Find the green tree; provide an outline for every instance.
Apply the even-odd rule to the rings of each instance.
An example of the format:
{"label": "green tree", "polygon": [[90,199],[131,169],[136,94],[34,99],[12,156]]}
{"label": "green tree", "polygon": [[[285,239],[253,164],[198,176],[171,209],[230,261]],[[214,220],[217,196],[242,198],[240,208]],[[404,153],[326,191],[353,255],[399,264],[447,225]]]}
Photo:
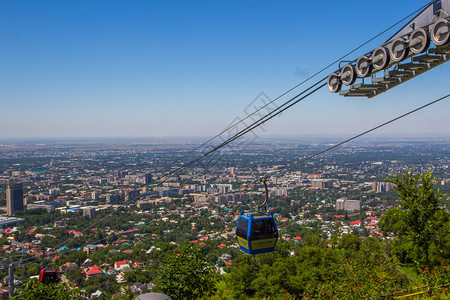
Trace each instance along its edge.
{"label": "green tree", "polygon": [[333,234],[330,238],[329,243],[331,245],[332,249],[335,249],[338,243],[339,239],[338,235],[337,234]]}
{"label": "green tree", "polygon": [[253,281],[257,279],[259,272],[259,267],[258,263],[255,258],[250,256],[245,255],[237,258],[233,261],[235,266],[230,273],[226,275],[225,279],[227,284],[233,292],[236,298],[246,299],[255,294],[256,288],[252,284]]}
{"label": "green tree", "polygon": [[88,255],[83,251],[77,251],[68,255],[66,261],[73,262],[79,265],[81,265],[88,257]]}
{"label": "green tree", "polygon": [[205,257],[201,252],[198,245],[185,244],[180,247],[175,255],[169,256],[167,262],[160,267],[155,281],[156,286],[155,290],[168,295],[173,299],[198,299],[215,293],[216,289],[217,274],[214,269],[209,266],[205,261]]}
{"label": "green tree", "polygon": [[426,266],[430,264],[430,249],[432,245],[441,249],[444,244],[450,228],[449,213],[444,210],[443,206],[446,200],[443,200],[444,196],[439,190],[433,190],[434,178],[429,171],[423,174],[416,174],[412,171],[406,171],[400,175],[392,176],[388,181],[392,183],[399,196],[400,206],[395,208],[389,209],[381,219],[379,225],[384,232],[392,232],[396,234],[400,244],[412,244],[413,249],[409,248],[413,251],[414,258],[418,266]]}
{"label": "green tree", "polygon": [[24,287],[19,289],[20,294],[11,299],[18,300],[30,300],[34,299],[45,300],[61,300],[82,299],[79,289],[72,289],[66,285],[62,284],[50,284],[48,285],[41,283],[36,279],[30,279]]}
{"label": "green tree", "polygon": [[348,251],[357,251],[360,249],[361,243],[361,239],[357,236],[353,234],[348,233],[343,235],[339,242],[338,247],[344,249]]}

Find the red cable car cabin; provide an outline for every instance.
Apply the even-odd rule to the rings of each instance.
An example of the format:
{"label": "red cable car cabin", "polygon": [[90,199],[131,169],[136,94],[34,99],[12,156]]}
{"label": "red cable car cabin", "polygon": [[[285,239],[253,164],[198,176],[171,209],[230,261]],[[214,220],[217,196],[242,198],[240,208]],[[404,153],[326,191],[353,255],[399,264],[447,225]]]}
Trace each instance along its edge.
{"label": "red cable car cabin", "polygon": [[57,272],[55,268],[50,268],[44,269],[43,267],[40,272],[39,281],[45,284],[55,283],[59,282],[59,277]]}

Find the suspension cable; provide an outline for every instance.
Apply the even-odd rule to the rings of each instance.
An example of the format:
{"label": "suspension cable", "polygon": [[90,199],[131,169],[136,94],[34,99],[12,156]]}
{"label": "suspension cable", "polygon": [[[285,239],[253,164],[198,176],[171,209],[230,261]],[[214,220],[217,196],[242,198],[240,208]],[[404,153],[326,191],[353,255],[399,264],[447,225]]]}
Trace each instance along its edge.
{"label": "suspension cable", "polygon": [[[450,94],[447,95],[432,101],[422,106],[417,108],[397,117],[386,122],[376,126],[359,134],[350,138],[319,152],[302,159],[297,162],[292,164],[284,169],[275,173],[282,173],[288,170],[320,155],[329,151],[345,144],[351,141],[367,134],[378,129],[396,121],[425,108],[441,101],[449,97],[450,97]],[[266,175],[262,178],[266,178],[270,175]]]}
{"label": "suspension cable", "polygon": [[298,99],[289,105],[284,108],[283,107],[291,102],[311,88],[321,83],[322,80],[316,83],[301,93],[294,97],[284,104],[265,116],[256,121],[251,125],[245,128],[237,133],[233,136],[214,148],[205,153],[199,157],[179,167],[172,171],[167,173],[162,176],[167,178],[170,175],[176,174],[214,152],[220,149],[242,136],[254,129],[260,126],[274,117],[280,114],[289,108],[308,97],[326,85],[326,83],[324,83],[310,92],[304,96]]}
{"label": "suspension cable", "polygon": [[[192,153],[208,144],[233,127],[238,125],[268,106],[272,104],[292,91],[315,77],[329,68],[335,64],[341,61],[345,58],[379,37],[396,26],[403,22],[407,19],[421,11],[427,7],[436,0],[433,0],[403,18],[395,23],[374,36],[365,42],[355,48],[321,69],[298,84],[289,89],[277,97],[237,122],[233,123],[228,126],[223,130],[217,134],[193,149],[184,155],[173,162],[175,164]],[[167,175],[173,174],[170,171]]]}

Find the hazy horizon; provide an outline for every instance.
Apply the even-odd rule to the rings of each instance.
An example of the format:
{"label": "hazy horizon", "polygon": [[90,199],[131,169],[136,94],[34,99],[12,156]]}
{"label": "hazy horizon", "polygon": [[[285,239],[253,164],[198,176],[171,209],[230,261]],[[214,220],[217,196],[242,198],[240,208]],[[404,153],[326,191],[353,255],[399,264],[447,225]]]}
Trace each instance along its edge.
{"label": "hazy horizon", "polygon": [[[65,142],[70,144],[72,142],[96,142],[94,141],[103,142],[113,141],[118,142],[124,141],[145,142],[152,142],[159,141],[166,142],[170,141],[196,143],[202,143],[207,141],[213,137],[201,136],[158,136],[148,137],[41,137],[19,138],[0,138],[0,146],[4,143],[18,142],[29,143],[36,142],[34,143],[57,142]],[[380,134],[372,133],[354,140],[354,141],[387,140],[421,140],[450,139],[450,133],[437,134],[437,133],[425,135],[427,134],[416,135],[407,133],[403,134]],[[302,140],[300,139],[311,140],[344,139],[352,137],[352,134],[306,134],[300,135],[290,134],[271,135],[257,136],[254,141],[257,142],[261,142],[279,140],[285,140],[289,139],[294,140]],[[216,143],[220,141],[216,138],[216,139],[212,141]]]}

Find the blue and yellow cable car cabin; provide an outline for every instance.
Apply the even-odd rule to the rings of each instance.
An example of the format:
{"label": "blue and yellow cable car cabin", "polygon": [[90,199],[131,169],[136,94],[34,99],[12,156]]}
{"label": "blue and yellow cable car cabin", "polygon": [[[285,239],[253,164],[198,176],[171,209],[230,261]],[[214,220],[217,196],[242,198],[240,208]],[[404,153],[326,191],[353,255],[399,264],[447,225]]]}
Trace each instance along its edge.
{"label": "blue and yellow cable car cabin", "polygon": [[236,237],[241,250],[246,253],[252,255],[271,252],[276,250],[275,246],[278,238],[278,230],[272,212],[267,212],[266,205],[268,201],[268,189],[265,176],[259,180],[264,183],[266,197],[264,203],[258,206],[257,207],[256,212],[251,212],[241,211],[236,228]]}
{"label": "blue and yellow cable car cabin", "polygon": [[275,221],[271,212],[257,212],[253,213],[242,211],[241,212],[236,229],[236,235],[241,251],[251,255],[266,253],[275,251],[275,248],[278,237],[278,230]]}

